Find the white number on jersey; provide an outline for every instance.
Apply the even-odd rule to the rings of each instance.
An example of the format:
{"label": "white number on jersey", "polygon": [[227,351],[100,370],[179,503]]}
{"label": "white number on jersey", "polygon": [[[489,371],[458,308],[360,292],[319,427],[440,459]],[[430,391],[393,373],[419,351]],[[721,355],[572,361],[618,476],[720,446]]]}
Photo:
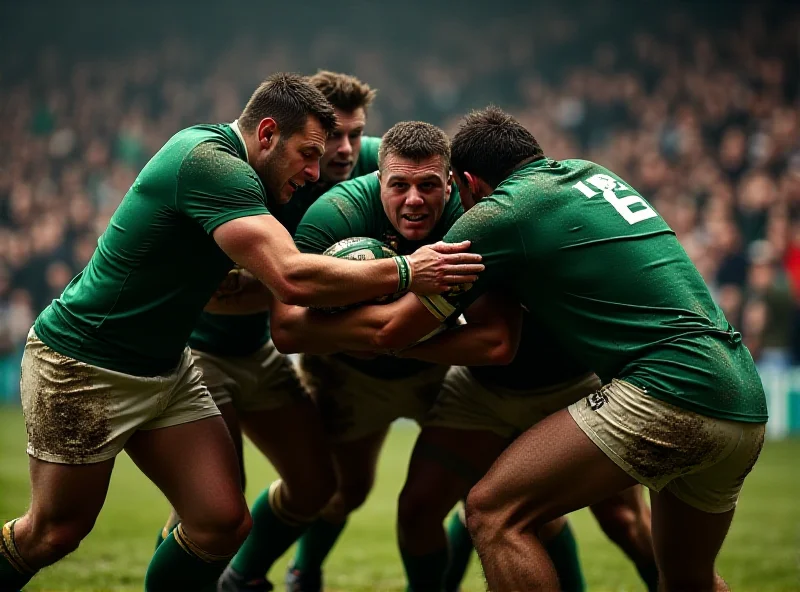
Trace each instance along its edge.
{"label": "white number on jersey", "polygon": [[[657,213],[638,195],[634,194],[621,197],[617,197],[617,192],[634,192],[629,187],[609,176],[604,174],[597,174],[587,178],[587,183],[600,191],[595,191],[582,181],[572,185],[587,197],[591,198],[601,192],[604,199],[613,206],[620,215],[631,225],[650,218],[656,217]],[[634,211],[630,208],[636,204],[644,206]]]}

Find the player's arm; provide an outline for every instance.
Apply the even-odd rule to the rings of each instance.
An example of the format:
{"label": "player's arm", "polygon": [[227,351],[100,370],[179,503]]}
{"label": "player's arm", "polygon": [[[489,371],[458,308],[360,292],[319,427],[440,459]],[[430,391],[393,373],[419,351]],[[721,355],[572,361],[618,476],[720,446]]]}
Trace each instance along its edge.
{"label": "player's arm", "polygon": [[382,352],[396,349],[394,344],[401,343],[405,346],[416,342],[442,326],[440,321],[432,315],[414,294],[408,294],[394,302],[382,305],[367,305],[339,313],[329,314],[296,306],[290,306],[276,302],[271,312],[271,329],[273,342],[282,353],[302,353],[323,354],[345,351],[371,351]]}
{"label": "player's arm", "polygon": [[519,345],[522,323],[522,309],[517,300],[499,292],[492,292],[481,297],[464,312],[468,324],[459,325],[441,333],[426,341],[397,353],[398,357],[412,358],[445,365],[504,365],[512,362]]}
{"label": "player's arm", "polygon": [[212,314],[227,315],[249,315],[269,310],[274,300],[274,296],[268,288],[245,269],[234,268],[229,274],[205,306],[204,311]]}
{"label": "player's arm", "polygon": [[[369,261],[351,261],[316,255],[301,253],[284,227],[270,215],[257,215],[233,219],[218,226],[212,234],[220,248],[235,262],[251,272],[274,293],[281,302],[305,306],[340,306],[368,300],[397,291],[399,284],[398,264],[392,259]],[[412,274],[410,289],[419,294],[436,294],[465,281],[474,281],[483,267],[477,254],[464,252],[469,246],[468,241],[459,244],[422,247],[407,258]]]}

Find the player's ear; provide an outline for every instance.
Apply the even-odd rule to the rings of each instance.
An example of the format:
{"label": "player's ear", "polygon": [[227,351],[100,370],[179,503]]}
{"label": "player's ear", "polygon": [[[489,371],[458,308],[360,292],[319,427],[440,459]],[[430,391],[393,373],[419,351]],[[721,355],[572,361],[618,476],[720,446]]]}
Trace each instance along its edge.
{"label": "player's ear", "polygon": [[477,177],[464,170],[463,175],[466,181],[470,191],[473,194],[477,194],[480,188],[479,183]]}
{"label": "player's ear", "polygon": [[279,132],[277,123],[273,118],[270,117],[260,120],[257,130],[259,143],[263,149],[269,150],[276,141]]}

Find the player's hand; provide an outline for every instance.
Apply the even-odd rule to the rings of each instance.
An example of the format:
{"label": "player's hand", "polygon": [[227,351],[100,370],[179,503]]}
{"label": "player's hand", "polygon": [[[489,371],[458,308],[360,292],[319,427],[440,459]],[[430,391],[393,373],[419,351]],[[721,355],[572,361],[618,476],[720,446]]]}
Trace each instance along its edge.
{"label": "player's hand", "polygon": [[457,285],[474,282],[484,267],[480,262],[482,258],[479,254],[466,252],[470,245],[470,241],[464,241],[460,243],[448,243],[440,242],[422,247],[408,257],[412,272],[412,278],[409,290],[420,295],[428,295],[437,294],[448,291]]}
{"label": "player's hand", "polygon": [[236,267],[231,269],[214,294],[212,298],[220,300],[240,293],[257,279],[252,274],[243,268]]}

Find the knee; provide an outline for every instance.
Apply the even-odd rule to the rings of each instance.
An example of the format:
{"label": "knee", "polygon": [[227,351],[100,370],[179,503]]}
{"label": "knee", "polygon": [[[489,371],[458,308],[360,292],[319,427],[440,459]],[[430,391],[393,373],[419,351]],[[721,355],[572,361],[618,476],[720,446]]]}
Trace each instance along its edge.
{"label": "knee", "polygon": [[46,523],[38,526],[30,535],[39,541],[40,554],[48,563],[62,558],[79,548],[80,543],[90,531],[94,524],[68,523]]}
{"label": "knee", "polygon": [[640,521],[640,516],[631,508],[622,504],[616,504],[612,505],[604,505],[597,508],[591,508],[601,528],[608,538],[617,543],[636,537],[637,534],[641,527]]}
{"label": "knee", "polygon": [[286,495],[285,502],[291,512],[297,515],[311,518],[315,517],[330,503],[336,492],[336,479],[332,470],[328,472],[311,473],[312,478],[305,483],[295,483],[284,480]]}
{"label": "knee", "polygon": [[501,506],[492,487],[486,485],[481,481],[473,487],[466,498],[465,509],[467,529],[476,545],[490,537],[492,532],[499,533],[502,529]]}
{"label": "knee", "polygon": [[246,538],[252,526],[252,518],[243,498],[241,503],[218,504],[213,511],[208,513],[199,521],[183,519],[184,525],[189,527],[195,535],[199,533],[216,541],[228,543],[232,546],[238,547]]}

